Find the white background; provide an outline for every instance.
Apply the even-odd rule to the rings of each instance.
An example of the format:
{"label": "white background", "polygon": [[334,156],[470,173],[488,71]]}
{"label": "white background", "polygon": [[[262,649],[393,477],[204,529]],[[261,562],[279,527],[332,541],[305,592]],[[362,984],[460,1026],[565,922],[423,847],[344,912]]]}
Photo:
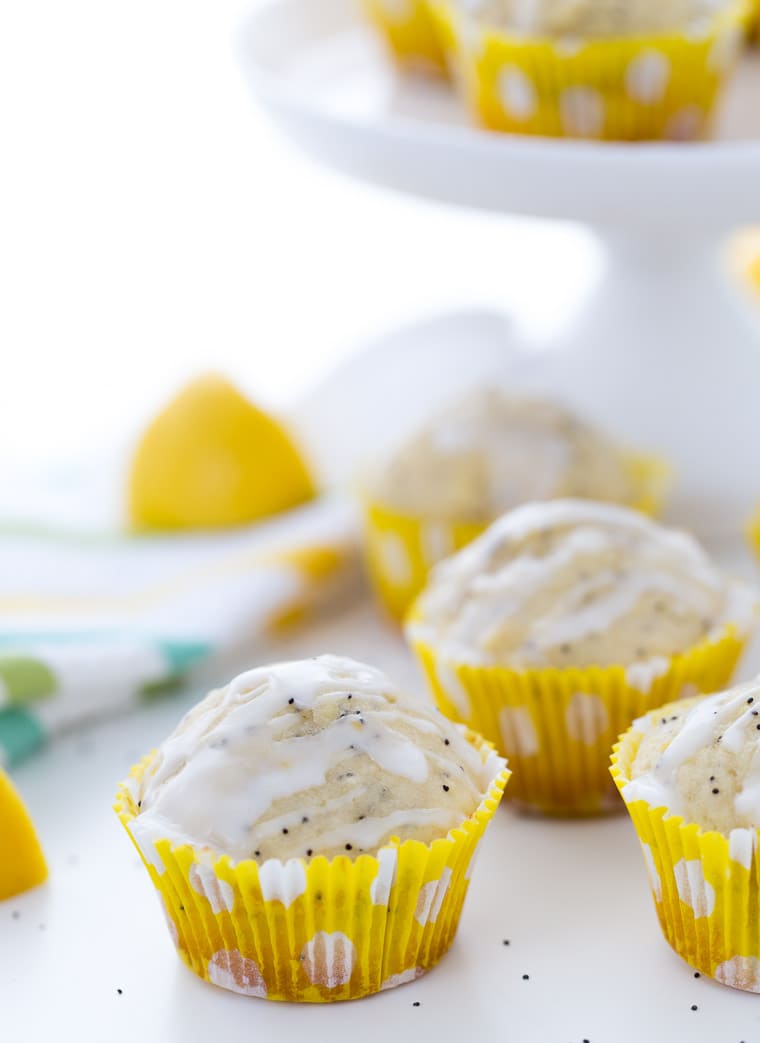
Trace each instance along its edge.
{"label": "white background", "polygon": [[252,104],[235,58],[235,34],[251,3],[246,0],[134,0],[127,4],[106,0],[25,0],[0,7],[0,459],[40,462],[94,455],[131,441],[149,413],[186,378],[210,367],[225,370],[263,403],[282,406],[368,336],[439,308],[481,304],[505,307],[541,330],[557,325],[594,277],[594,251],[587,238],[576,229],[462,213],[374,191],[317,169],[283,143]]}

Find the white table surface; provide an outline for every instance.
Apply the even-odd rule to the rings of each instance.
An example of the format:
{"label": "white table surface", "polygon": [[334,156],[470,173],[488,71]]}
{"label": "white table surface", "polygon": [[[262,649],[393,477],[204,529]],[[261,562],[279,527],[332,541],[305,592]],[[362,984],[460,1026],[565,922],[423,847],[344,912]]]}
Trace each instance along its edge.
{"label": "white table surface", "polygon": [[[752,1043],[760,1039],[760,999],[700,979],[670,951],[660,934],[636,837],[626,816],[571,822],[522,817],[502,806],[484,843],[454,946],[436,970],[419,981],[367,1000],[319,1007],[276,1004],[226,993],[195,978],[175,955],[150,882],[111,807],[115,786],[131,764],[167,734],[185,708],[201,694],[197,689],[61,741],[25,764],[15,776],[38,826],[50,863],[49,884],[0,905],[0,1019],[4,1038],[40,1043],[54,1038],[88,1043],[228,1039],[364,1041],[425,1038],[449,1043],[474,1037],[509,1043],[661,1043],[688,1037],[690,1043]],[[415,666],[397,635],[366,606],[352,607],[276,645],[257,650],[250,662],[328,651],[368,658],[408,685],[419,685]]]}

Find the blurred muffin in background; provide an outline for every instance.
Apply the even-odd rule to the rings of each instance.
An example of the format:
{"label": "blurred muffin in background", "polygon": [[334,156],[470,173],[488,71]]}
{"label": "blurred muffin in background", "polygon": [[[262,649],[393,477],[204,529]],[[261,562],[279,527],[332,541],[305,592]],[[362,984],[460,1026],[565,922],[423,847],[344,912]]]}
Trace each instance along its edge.
{"label": "blurred muffin in background", "polygon": [[631,140],[661,139],[690,140],[706,137],[722,87],[736,62],[749,12],[746,0],[556,0],[526,4],[516,0],[436,0],[437,17],[455,38],[462,90],[475,117],[488,128],[514,133],[596,139]]}
{"label": "blurred muffin in background", "polygon": [[468,543],[502,513],[525,502],[569,496],[625,504],[649,512],[656,511],[663,495],[668,470],[661,461],[630,453],[560,404],[546,399],[517,395],[498,389],[477,390],[436,415],[367,477],[363,484],[367,553],[370,572],[381,600],[393,616],[399,618],[424,585],[431,566]]}
{"label": "blurred muffin in background", "polygon": [[403,68],[442,76],[446,74],[447,65],[429,9],[428,0],[362,0],[364,10],[395,61]]}

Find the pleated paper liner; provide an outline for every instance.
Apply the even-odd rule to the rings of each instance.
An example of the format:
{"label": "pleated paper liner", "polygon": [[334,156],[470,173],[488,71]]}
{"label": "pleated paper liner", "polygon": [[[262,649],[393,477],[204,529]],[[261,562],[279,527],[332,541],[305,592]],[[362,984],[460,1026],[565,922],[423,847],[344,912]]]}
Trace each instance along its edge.
{"label": "pleated paper liner", "polygon": [[616,140],[692,140],[707,137],[721,89],[735,66],[749,15],[748,0],[732,0],[699,32],[636,38],[598,39],[543,39],[518,35],[480,24],[463,10],[456,0],[442,0],[450,9],[449,25],[455,34],[459,85],[475,118],[487,128],[519,134]]}
{"label": "pleated paper liner", "polygon": [[175,946],[184,962],[202,979],[239,993],[281,1001],[322,1002],[360,998],[414,980],[435,965],[448,950],[456,932],[476,850],[501,798],[511,772],[489,743],[468,732],[468,740],[478,747],[492,782],[475,813],[446,835],[429,844],[411,840],[391,843],[372,856],[301,859],[233,862],[208,849],[175,844],[164,838],[154,843],[141,833],[133,789],[151,763],[152,753],[132,769],[130,779],[119,787],[115,809],[139,853],[161,898]]}
{"label": "pleated paper liner", "polygon": [[[364,505],[365,547],[370,578],[380,602],[391,617],[398,621],[402,620],[408,608],[424,587],[431,569],[440,561],[466,546],[488,527],[489,523],[428,518],[403,513],[368,498]],[[650,515],[656,515],[662,507],[671,479],[671,467],[658,457],[630,453],[625,456],[626,467],[638,496],[630,506]]]}
{"label": "pleated paper liner", "polygon": [[[675,952],[700,973],[733,988],[760,993],[760,866],[757,858],[758,830],[735,829],[727,836],[715,831],[702,831],[697,824],[685,822],[682,817],[669,814],[666,808],[653,808],[645,800],[636,800],[626,804],[640,841],[658,918],[665,937]],[[644,734],[634,725],[621,738],[612,755],[612,776],[624,799],[632,763]],[[699,700],[691,700],[660,708],[653,716],[666,716],[673,712],[683,713]]]}
{"label": "pleated paper liner", "polygon": [[394,60],[403,68],[444,77],[447,73],[447,64],[436,34],[428,6],[427,0],[362,0],[363,7],[368,18],[384,41]]}
{"label": "pleated paper liner", "polygon": [[421,636],[413,607],[407,627],[408,636],[421,663],[436,703],[446,716],[484,734],[508,760],[513,774],[509,797],[527,809],[556,816],[584,816],[622,809],[609,774],[609,757],[614,742],[637,716],[683,695],[717,690],[728,682],[747,639],[730,625],[722,636],[671,658],[657,674],[647,676],[647,663],[625,669],[621,666],[556,669],[513,670],[497,666],[475,666],[444,662]]}

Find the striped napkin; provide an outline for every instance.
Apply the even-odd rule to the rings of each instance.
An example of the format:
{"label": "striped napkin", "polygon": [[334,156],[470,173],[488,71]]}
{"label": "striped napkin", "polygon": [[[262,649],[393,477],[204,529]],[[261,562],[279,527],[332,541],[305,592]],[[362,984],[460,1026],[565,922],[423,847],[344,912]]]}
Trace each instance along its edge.
{"label": "striped napkin", "polygon": [[0,529],[0,764],[13,764],[40,746],[48,737],[83,722],[121,711],[181,683],[190,669],[214,655],[231,653],[355,585],[359,574],[358,545],[353,510],[345,500],[328,497],[264,523],[211,534],[145,536],[9,525]]}

